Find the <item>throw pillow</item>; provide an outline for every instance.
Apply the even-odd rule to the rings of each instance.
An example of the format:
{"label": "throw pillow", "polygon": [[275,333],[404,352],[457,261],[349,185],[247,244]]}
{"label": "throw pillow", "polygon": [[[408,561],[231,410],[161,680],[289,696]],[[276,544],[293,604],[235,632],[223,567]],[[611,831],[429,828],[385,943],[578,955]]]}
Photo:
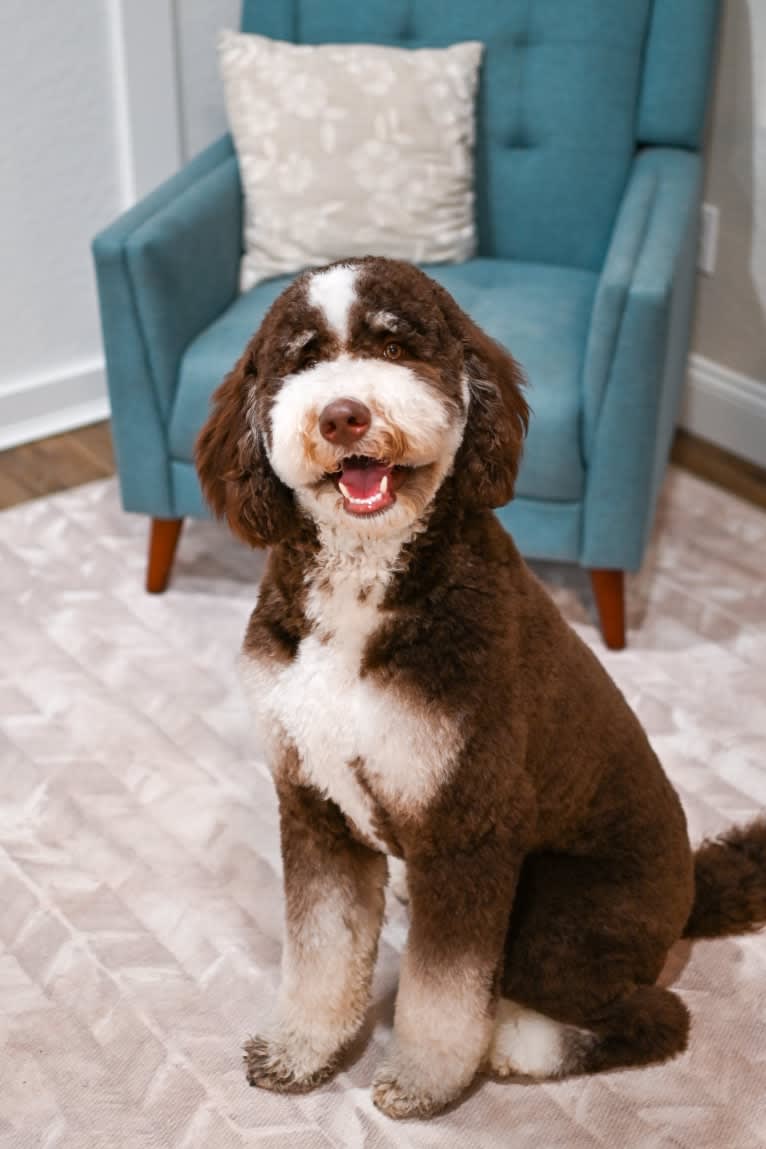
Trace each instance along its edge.
{"label": "throw pillow", "polygon": [[245,203],[245,228],[241,283],[243,291],[264,279],[343,258],[373,254],[429,263],[464,261],[475,252],[473,177],[474,103],[483,45],[473,41],[438,49],[404,49],[365,44],[308,46],[276,41],[258,35],[222,32],[219,49],[228,115],[239,160]]}

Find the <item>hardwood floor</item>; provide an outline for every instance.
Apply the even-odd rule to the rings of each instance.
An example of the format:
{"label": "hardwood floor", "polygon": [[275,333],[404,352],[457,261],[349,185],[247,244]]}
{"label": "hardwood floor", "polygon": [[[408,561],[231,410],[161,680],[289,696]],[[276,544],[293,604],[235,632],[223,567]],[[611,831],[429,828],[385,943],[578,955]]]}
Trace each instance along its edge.
{"label": "hardwood floor", "polygon": [[116,471],[108,422],[103,422],[0,452],[0,510],[31,499],[112,475]]}
{"label": "hardwood floor", "polygon": [[695,437],[684,431],[678,430],[671,455],[672,461],[699,476],[766,510],[766,470],[735,456],[707,441]]}
{"label": "hardwood floor", "polygon": [[[0,452],[0,510],[40,496],[69,488],[114,474],[115,466],[108,423],[103,422],[43,440]],[[756,505],[766,509],[766,471],[684,431],[678,431],[671,456],[675,463]]]}

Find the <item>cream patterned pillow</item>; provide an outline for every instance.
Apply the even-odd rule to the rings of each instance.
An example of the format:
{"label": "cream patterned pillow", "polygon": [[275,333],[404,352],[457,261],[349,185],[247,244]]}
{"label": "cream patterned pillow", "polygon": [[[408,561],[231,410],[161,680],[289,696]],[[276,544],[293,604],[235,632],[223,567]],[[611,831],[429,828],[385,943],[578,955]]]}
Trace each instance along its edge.
{"label": "cream patterned pillow", "polygon": [[473,176],[474,102],[483,45],[470,41],[442,49],[403,49],[361,44],[305,46],[229,31],[221,33],[219,49],[229,121],[239,158],[245,205],[245,230],[241,282],[243,291],[267,278],[347,257],[375,254],[421,262],[463,261],[475,252]]}

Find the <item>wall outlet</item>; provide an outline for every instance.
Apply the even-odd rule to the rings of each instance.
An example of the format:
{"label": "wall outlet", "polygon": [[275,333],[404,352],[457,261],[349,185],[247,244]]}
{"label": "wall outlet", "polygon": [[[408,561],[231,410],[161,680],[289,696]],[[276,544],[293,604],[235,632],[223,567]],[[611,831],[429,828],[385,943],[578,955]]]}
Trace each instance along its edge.
{"label": "wall outlet", "polygon": [[709,276],[713,276],[716,268],[719,231],[719,209],[715,204],[703,203],[701,209],[701,215],[697,264],[700,271]]}

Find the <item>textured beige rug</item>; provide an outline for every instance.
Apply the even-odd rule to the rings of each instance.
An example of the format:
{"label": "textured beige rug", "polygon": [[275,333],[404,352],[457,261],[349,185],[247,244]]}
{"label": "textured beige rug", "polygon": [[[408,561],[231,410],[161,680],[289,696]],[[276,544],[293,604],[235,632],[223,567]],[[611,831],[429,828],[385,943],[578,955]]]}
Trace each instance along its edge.
{"label": "textured beige rug", "polygon": [[[170,592],[155,599],[142,593],[146,522],[121,514],[115,484],[107,481],[0,514],[0,1146],[16,1149],[227,1149],[238,1146],[303,1149],[315,1146],[576,1149],[587,1146],[740,1149],[766,1145],[766,935],[679,947],[666,972],[693,1011],[690,1051],[671,1065],[549,1085],[479,1083],[462,1106],[428,1124],[392,1124],[372,1107],[368,1087],[390,1027],[398,958],[406,931],[406,910],[391,902],[378,968],[370,1024],[343,1073],[315,1093],[291,1099],[247,1088],[240,1064],[239,1044],[267,1009],[277,984],[281,926],[280,862],[274,797],[237,688],[235,658],[262,563],[210,523],[187,526]],[[578,571],[545,570],[564,611],[604,660],[644,722],[685,803],[695,838],[766,808],[766,515],[675,471],[666,486],[655,540],[641,577],[631,581],[630,649],[610,656],[600,647]]]}

